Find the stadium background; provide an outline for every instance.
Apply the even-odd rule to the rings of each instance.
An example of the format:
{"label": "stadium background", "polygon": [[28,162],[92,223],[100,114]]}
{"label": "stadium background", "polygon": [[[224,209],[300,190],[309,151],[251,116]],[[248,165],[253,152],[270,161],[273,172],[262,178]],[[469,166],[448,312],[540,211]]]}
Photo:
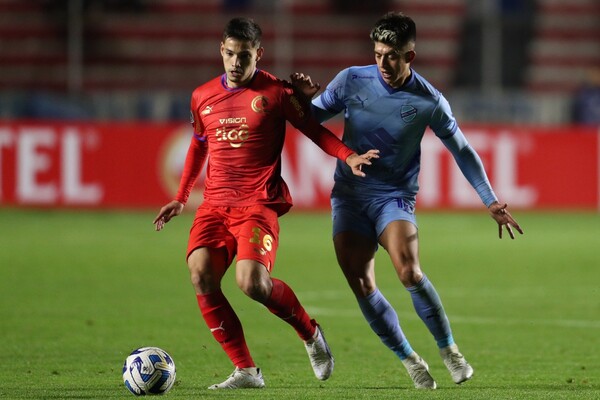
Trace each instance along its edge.
{"label": "stadium background", "polygon": [[[121,1],[1,0],[0,5],[0,204],[13,206],[74,207],[156,207],[173,197],[191,129],[188,122],[190,92],[198,85],[223,72],[218,47],[223,25],[230,17],[240,14],[252,16],[263,26],[266,53],[259,66],[285,79],[293,71],[307,72],[324,85],[343,67],[373,63],[368,29],[384,10],[400,9],[415,19],[418,29],[417,58],[413,66],[444,93],[465,133],[482,157],[497,193],[515,208],[534,209],[575,208],[597,210],[600,206],[599,169],[600,75],[600,5],[597,1],[517,0],[381,0],[368,2],[325,0],[125,0]],[[327,209],[333,162],[313,148],[291,128],[284,155],[284,174],[295,197],[297,209]],[[425,137],[419,204],[421,208],[479,208],[479,200],[430,132]],[[340,134],[341,120],[334,120],[328,127]]]}
{"label": "stadium background", "polygon": [[[175,358],[178,380],[168,399],[237,398],[240,394],[210,393],[204,389],[231,373],[230,364],[199,316],[183,258],[191,214],[172,220],[164,232],[155,233],[151,222],[158,210],[174,194],[189,138],[188,105],[192,88],[223,72],[218,50],[222,26],[232,15],[253,15],[264,29],[266,56],[258,65],[284,78],[292,71],[305,71],[324,84],[346,65],[373,63],[367,30],[386,9],[403,10],[417,21],[418,36],[416,69],[445,93],[467,137],[482,157],[495,188],[526,232],[514,240],[498,240],[496,226],[432,132],[425,133],[418,211],[421,260],[442,297],[461,348],[477,372],[469,385],[453,385],[430,338],[382,250],[377,255],[378,286],[395,307],[413,347],[427,360],[439,387],[435,392],[415,391],[394,355],[386,351],[365,322],[337,266],[330,235],[329,194],[334,161],[290,128],[283,158],[284,172],[297,205],[282,220],[281,246],[274,275],[290,283],[307,310],[323,325],[337,361],[333,377],[325,382],[315,380],[295,332],[241,293],[230,275],[223,280],[223,289],[242,320],[249,345],[267,380],[266,390],[243,394],[246,399],[575,399],[600,399],[600,260],[599,129],[600,2],[596,0],[345,0],[0,0],[0,348],[7,362],[0,372],[0,399],[131,398],[121,380],[121,364],[131,350],[144,345],[162,346]],[[327,124],[340,133],[340,119]],[[192,202],[200,202],[201,190],[196,191]]]}

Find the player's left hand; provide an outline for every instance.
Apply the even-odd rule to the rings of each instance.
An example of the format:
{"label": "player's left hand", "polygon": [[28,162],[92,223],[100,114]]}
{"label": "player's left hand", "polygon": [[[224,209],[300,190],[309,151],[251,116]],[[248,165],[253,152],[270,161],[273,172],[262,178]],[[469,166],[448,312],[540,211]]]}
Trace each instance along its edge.
{"label": "player's left hand", "polygon": [[515,237],[512,228],[515,228],[521,235],[524,232],[516,221],[507,210],[507,203],[501,204],[496,201],[489,206],[488,209],[492,218],[497,222],[499,231],[499,238],[502,238],[503,230],[504,226],[512,239],[516,238]]}
{"label": "player's left hand", "polygon": [[354,153],[347,158],[346,161],[347,165],[351,167],[353,174],[358,176],[365,177],[366,175],[362,170],[362,165],[371,165],[371,159],[375,158],[379,158],[379,150],[372,149],[367,152],[361,155]]}
{"label": "player's left hand", "polygon": [[295,88],[296,90],[305,95],[308,99],[312,99],[313,96],[317,93],[320,88],[320,84],[312,82],[311,76],[296,72],[290,75],[291,83]]}

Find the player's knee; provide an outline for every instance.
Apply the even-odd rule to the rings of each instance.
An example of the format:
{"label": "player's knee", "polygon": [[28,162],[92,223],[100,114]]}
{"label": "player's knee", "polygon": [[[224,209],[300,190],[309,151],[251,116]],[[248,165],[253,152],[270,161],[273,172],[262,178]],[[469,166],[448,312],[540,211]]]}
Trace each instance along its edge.
{"label": "player's knee", "polygon": [[267,301],[270,293],[269,286],[267,283],[262,280],[258,279],[252,279],[248,277],[237,279],[237,284],[244,294],[256,301],[263,303]]}
{"label": "player's knee", "polygon": [[405,287],[410,287],[414,286],[419,283],[422,279],[423,275],[418,265],[412,265],[401,269],[399,275],[400,280]]}
{"label": "player's knee", "polygon": [[190,279],[196,293],[203,294],[212,292],[218,289],[219,287],[218,281],[215,281],[214,277],[209,273],[205,271],[198,269],[194,269],[190,268]]}

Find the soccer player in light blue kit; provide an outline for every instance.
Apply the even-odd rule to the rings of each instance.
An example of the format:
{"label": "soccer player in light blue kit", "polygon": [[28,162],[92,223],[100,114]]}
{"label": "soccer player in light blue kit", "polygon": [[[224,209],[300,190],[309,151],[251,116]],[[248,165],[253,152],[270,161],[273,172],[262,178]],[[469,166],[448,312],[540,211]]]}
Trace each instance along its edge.
{"label": "soccer player in light blue kit", "polygon": [[[469,144],[455,121],[447,101],[432,85],[409,66],[415,57],[416,28],[413,19],[400,13],[385,14],[376,24],[370,34],[374,47],[376,65],[351,67],[341,71],[320,95],[313,100],[313,110],[320,122],[343,112],[345,120],[343,142],[361,154],[374,147],[379,150],[379,159],[364,168],[368,177],[357,179],[346,165],[338,161],[334,177],[335,183],[331,197],[334,245],[338,261],[365,318],[384,344],[402,360],[416,388],[435,389],[437,384],[430,374],[428,365],[411,347],[400,326],[398,315],[376,286],[374,258],[379,244],[387,251],[400,280],[410,294],[416,311],[435,339],[441,356],[455,383],[459,384],[471,378],[474,370],[460,352],[454,340],[449,322],[438,293],[421,268],[418,252],[418,230],[414,212],[420,166],[420,143],[428,125],[450,151],[464,175],[476,191],[498,225],[500,239],[504,228],[514,240],[513,228],[522,234],[522,230],[507,210],[507,204],[500,204],[490,184],[479,156]],[[320,87],[303,74],[294,74],[291,81],[311,98]]]}

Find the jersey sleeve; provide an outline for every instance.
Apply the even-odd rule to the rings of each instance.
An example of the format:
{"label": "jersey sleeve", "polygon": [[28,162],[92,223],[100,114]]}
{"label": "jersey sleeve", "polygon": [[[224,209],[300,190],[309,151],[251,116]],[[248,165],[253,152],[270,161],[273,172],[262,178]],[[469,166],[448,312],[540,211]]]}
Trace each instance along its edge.
{"label": "jersey sleeve", "polygon": [[179,186],[175,199],[185,205],[201,171],[205,161],[208,149],[208,145],[204,137],[198,137],[196,133],[194,133],[187,153]]}
{"label": "jersey sleeve", "polygon": [[492,188],[486,173],[482,162],[478,154],[470,145],[461,130],[457,126],[453,135],[442,140],[447,149],[451,152],[458,166],[465,177],[478,194],[483,203],[488,207],[495,201],[498,200]]}
{"label": "jersey sleeve", "polygon": [[204,132],[204,127],[199,112],[198,97],[199,93],[196,89],[192,95],[190,107],[190,123],[192,124],[194,132],[188,149],[177,194],[174,199],[185,205],[195,184],[204,164],[208,150],[208,146]]}
{"label": "jersey sleeve", "polygon": [[484,204],[489,207],[497,198],[492,188],[484,168],[482,161],[476,151],[471,147],[463,133],[460,129],[452,113],[448,102],[443,95],[439,94],[438,102],[432,114],[430,126],[434,132],[442,141],[445,146],[451,153],[464,176],[476,191]]}
{"label": "jersey sleeve", "polygon": [[315,117],[319,122],[323,122],[342,112],[346,108],[343,100],[344,96],[344,88],[348,73],[348,69],[342,71],[329,83],[324,91],[312,101],[312,110]]}
{"label": "jersey sleeve", "polygon": [[335,134],[323,126],[317,121],[312,113],[310,103],[303,95],[295,93],[291,86],[287,85],[284,87],[282,103],[285,117],[293,126],[299,130],[310,139],[326,153],[339,159],[345,161],[354,151],[346,146]]}
{"label": "jersey sleeve", "polygon": [[439,138],[444,139],[454,135],[458,127],[455,119],[453,115],[448,101],[440,93],[437,104],[433,111],[430,123],[430,127]]}

